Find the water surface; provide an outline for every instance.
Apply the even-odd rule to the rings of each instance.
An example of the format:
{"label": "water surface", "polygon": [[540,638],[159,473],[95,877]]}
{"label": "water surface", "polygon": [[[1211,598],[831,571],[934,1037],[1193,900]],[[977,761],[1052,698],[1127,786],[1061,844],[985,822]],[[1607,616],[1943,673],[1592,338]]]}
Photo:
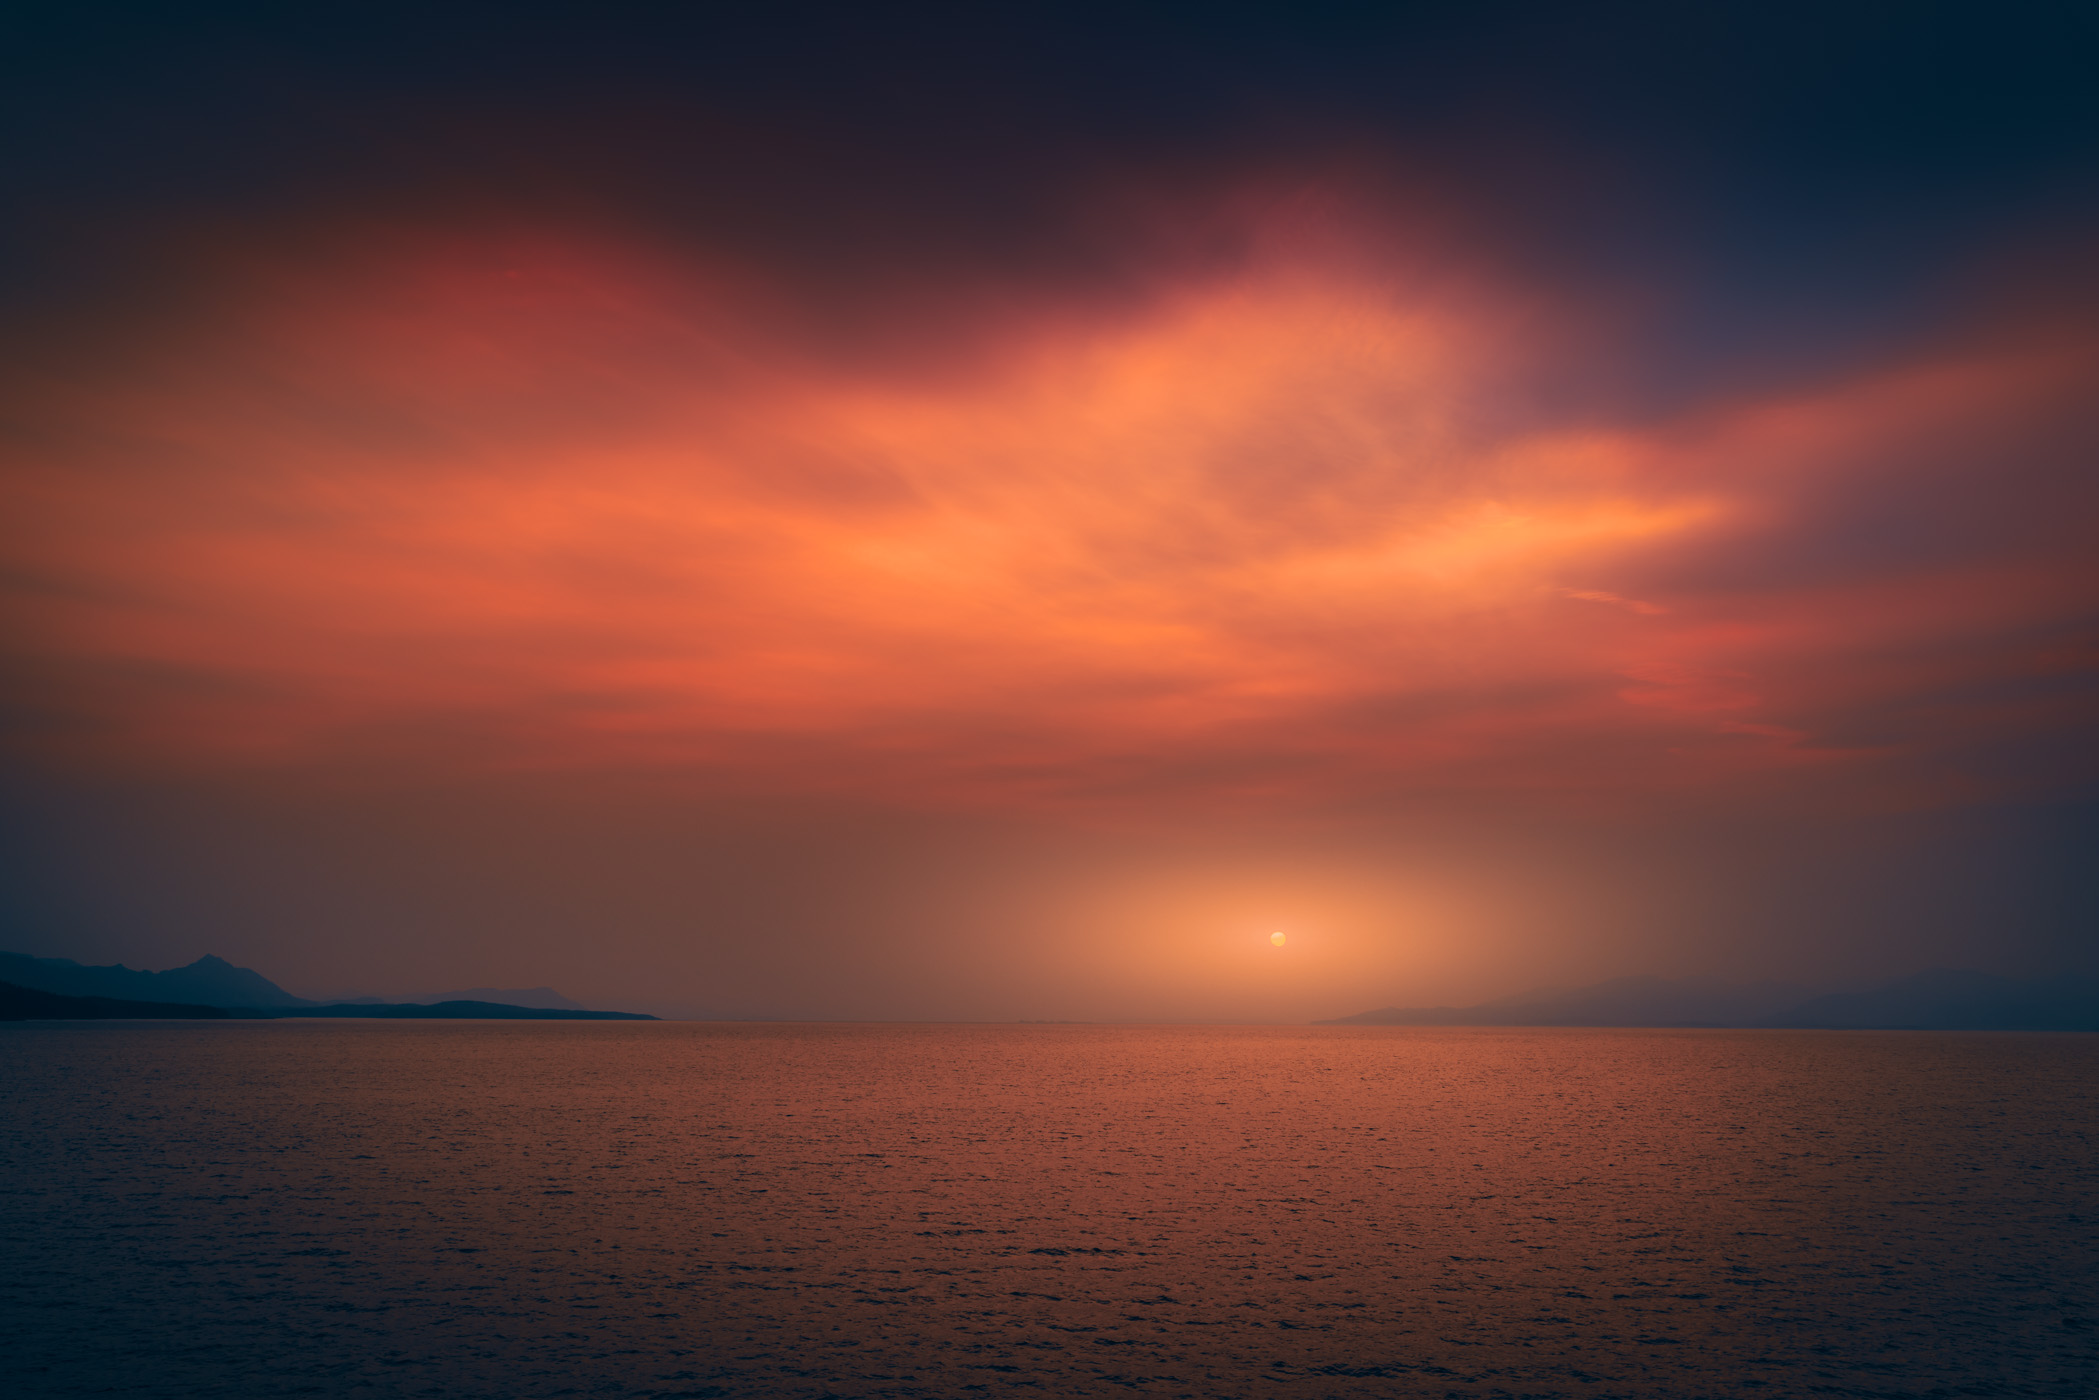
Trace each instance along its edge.
{"label": "water surface", "polygon": [[1368,1028],[1154,1028],[281,1021],[0,1026],[0,1329],[9,1373],[30,1395],[857,1396],[2099,1396],[2099,1036]]}

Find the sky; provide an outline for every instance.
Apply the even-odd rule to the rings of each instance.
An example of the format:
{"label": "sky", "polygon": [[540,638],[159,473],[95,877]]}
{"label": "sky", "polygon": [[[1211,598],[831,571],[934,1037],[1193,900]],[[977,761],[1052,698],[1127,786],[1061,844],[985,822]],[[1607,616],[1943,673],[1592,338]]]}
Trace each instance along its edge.
{"label": "sky", "polygon": [[14,951],[163,968],[215,952],[310,996],[545,984],[595,1003],[737,1018],[1295,1020],[1651,974],[1839,985],[1948,965],[2027,975],[2099,969],[2099,108],[2099,18],[2062,5],[787,6],[760,7],[37,7],[9,23],[0,150],[0,941]]}

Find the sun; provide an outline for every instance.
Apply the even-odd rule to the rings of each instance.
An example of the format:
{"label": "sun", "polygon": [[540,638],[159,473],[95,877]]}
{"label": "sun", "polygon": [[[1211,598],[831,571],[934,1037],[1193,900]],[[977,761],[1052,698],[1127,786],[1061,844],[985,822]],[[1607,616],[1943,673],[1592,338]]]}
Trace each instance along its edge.
{"label": "sun", "polygon": [[1285,944],[1285,934],[1279,931],[1271,934],[1270,941],[1274,946],[1281,947]]}

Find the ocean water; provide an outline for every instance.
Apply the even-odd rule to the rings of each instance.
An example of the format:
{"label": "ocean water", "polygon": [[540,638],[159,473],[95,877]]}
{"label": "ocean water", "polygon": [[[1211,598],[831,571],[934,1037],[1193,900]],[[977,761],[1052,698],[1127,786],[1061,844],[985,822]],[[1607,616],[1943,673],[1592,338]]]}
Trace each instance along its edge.
{"label": "ocean water", "polygon": [[16,1395],[844,1396],[2099,1396],[2099,1036],[1463,1029],[285,1022],[0,1025],[0,1389]]}

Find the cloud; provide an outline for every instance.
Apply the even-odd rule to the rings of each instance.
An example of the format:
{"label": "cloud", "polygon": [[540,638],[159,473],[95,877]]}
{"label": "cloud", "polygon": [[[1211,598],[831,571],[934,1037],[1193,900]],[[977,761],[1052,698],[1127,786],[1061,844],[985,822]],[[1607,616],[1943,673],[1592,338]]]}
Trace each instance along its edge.
{"label": "cloud", "polygon": [[[406,230],[319,243],[289,263],[224,259],[187,306],[14,374],[0,563],[18,746],[52,762],[125,768],[361,766],[379,772],[645,770],[735,790],[824,794],[897,805],[1143,813],[1360,803],[1410,793],[1485,792],[1562,803],[1713,799],[1783,787],[1875,805],[2047,789],[2091,776],[2069,753],[2090,719],[2094,604],[2089,335],[2013,326],[1801,385],[1725,392],[1659,418],[1531,406],[1524,389],[1584,345],[1584,310],[1522,282],[1307,235],[1302,223],[1223,268],[1164,269],[1141,291],[1100,303],[965,290],[927,316],[972,327],[969,356],[881,358],[825,337],[793,295],[747,262],[600,235]],[[2000,742],[2009,724],[2043,736],[2023,757]],[[1614,328],[1585,353],[1631,354]]]}

